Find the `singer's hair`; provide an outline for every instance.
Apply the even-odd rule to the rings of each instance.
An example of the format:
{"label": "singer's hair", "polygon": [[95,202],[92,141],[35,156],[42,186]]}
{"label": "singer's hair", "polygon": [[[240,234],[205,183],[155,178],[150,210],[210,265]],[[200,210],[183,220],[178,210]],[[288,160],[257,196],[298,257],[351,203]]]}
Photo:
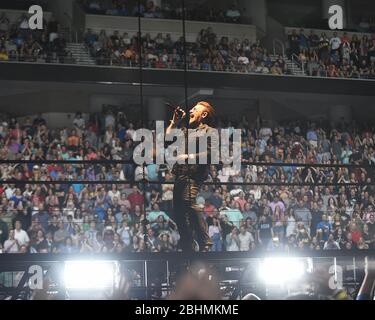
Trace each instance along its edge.
{"label": "singer's hair", "polygon": [[215,110],[214,109],[209,102],[203,101],[201,101],[196,104],[198,104],[204,106],[207,112],[208,112],[208,116],[205,118],[205,122],[208,124],[212,124],[213,123],[213,119],[215,114]]}

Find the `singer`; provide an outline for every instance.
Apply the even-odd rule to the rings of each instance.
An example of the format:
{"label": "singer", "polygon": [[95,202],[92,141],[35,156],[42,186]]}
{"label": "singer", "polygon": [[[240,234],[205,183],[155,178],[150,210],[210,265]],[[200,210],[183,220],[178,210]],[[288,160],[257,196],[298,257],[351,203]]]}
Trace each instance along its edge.
{"label": "singer", "polygon": [[[203,211],[197,206],[196,199],[201,185],[208,178],[211,149],[211,145],[218,145],[211,139],[207,139],[207,151],[198,153],[188,154],[186,149],[184,154],[179,155],[178,159],[185,160],[185,164],[180,164],[176,163],[173,167],[172,172],[175,176],[175,181],[173,195],[173,204],[175,216],[175,220],[179,230],[180,236],[180,248],[185,252],[194,250],[194,238],[198,244],[200,251],[209,251],[212,245],[212,242],[208,234],[208,227],[203,215]],[[188,124],[189,129],[194,129],[194,131],[189,130],[189,135],[187,128],[183,126],[186,141],[185,148],[189,145],[189,141],[198,141],[200,136],[209,134],[214,129],[209,125],[213,122],[214,109],[208,102],[200,101],[190,110]],[[172,121],[166,130],[166,134],[170,133],[172,129],[177,128],[182,122],[186,115],[185,111],[178,107],[174,110]],[[199,164],[199,156],[207,156],[207,164]],[[188,159],[197,159],[196,164],[187,164]]]}

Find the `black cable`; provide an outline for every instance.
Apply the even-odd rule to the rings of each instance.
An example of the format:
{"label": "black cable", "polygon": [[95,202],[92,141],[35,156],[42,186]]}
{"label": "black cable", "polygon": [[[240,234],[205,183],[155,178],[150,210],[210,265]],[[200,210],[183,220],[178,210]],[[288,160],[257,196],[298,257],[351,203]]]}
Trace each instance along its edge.
{"label": "black cable", "polygon": [[[185,112],[186,116],[185,119],[186,135],[186,139],[187,143],[185,144],[185,148],[188,148],[189,134],[189,119],[188,94],[188,70],[187,59],[186,36],[186,11],[185,0],[182,0],[182,28],[183,36],[182,34],[183,42],[183,48],[184,70],[184,88]],[[190,167],[188,164],[187,167],[188,182],[187,186],[189,190],[189,203],[193,202],[192,201],[191,190],[190,171]],[[188,149],[186,149],[184,153],[188,154]],[[190,225],[191,223],[191,217],[189,217]],[[187,214],[186,212],[184,213],[176,213],[179,214]],[[191,226],[186,226],[187,229]]]}
{"label": "black cable", "polygon": [[189,113],[188,106],[188,71],[187,58],[186,37],[186,16],[185,0],[182,0],[182,28],[183,34],[182,39],[183,37],[183,48],[184,68],[184,95],[185,105],[186,119],[185,117],[186,128],[188,128],[189,124],[189,120],[188,111]]}
{"label": "black cable", "polygon": [[[0,165],[3,164],[88,164],[92,165],[99,164],[134,164],[134,161],[130,160],[0,160]],[[312,167],[321,168],[354,168],[375,169],[375,164],[318,164],[296,163],[289,163],[281,162],[283,163],[261,162],[249,162],[244,160],[240,162],[244,165],[255,166],[263,166],[286,167],[304,167],[308,168]]]}
{"label": "black cable", "polygon": [[[139,39],[138,43],[139,55],[139,69],[140,97],[141,119],[142,128],[145,128],[144,121],[144,111],[143,88],[143,59],[142,50],[143,44],[142,40],[141,17],[141,0],[138,0],[138,35]],[[144,233],[144,238],[145,248],[148,249],[148,240],[147,236],[148,236],[146,227],[147,223],[146,214],[145,208],[143,207],[142,211],[144,215],[144,220],[142,220],[143,229]],[[142,171],[143,183],[141,183],[141,192],[144,199],[146,199],[145,194],[145,180],[146,182],[145,173],[145,162],[142,165]]]}
{"label": "black cable", "polygon": [[[124,184],[122,185],[130,184],[132,185],[141,183],[143,184],[148,183],[151,185],[161,185],[166,184],[173,185],[176,183],[172,181],[159,182],[161,181],[150,182],[146,180],[138,181],[99,180],[71,180],[73,181],[65,180],[61,180],[37,181],[17,180],[11,179],[13,180],[0,180],[0,184],[44,184],[48,185],[61,184]],[[202,185],[212,185],[216,186],[219,185],[242,186],[308,186],[312,187],[319,186],[346,186],[350,187],[367,186],[375,186],[375,182],[343,183],[319,183],[297,182],[233,182],[203,182]]]}

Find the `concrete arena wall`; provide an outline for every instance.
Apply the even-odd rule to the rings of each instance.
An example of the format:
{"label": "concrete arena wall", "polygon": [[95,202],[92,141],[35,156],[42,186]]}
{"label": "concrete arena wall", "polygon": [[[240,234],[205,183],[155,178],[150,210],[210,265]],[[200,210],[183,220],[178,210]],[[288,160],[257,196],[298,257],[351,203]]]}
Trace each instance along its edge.
{"label": "concrete arena wall", "polygon": [[[246,25],[217,23],[194,21],[186,21],[186,40],[189,42],[195,42],[199,32],[203,29],[210,27],[212,28],[214,32],[221,36],[227,36],[229,39],[238,38],[239,40],[248,39],[253,43],[256,39],[256,27],[253,25]],[[117,30],[122,34],[124,32],[128,32],[131,36],[137,33],[139,29],[137,17],[125,17],[87,14],[86,17],[86,29],[89,28],[98,33],[104,29],[108,35]],[[159,33],[166,34],[170,33],[173,40],[178,40],[182,35],[182,20],[161,19],[143,18],[141,20],[141,29],[143,34],[150,33],[151,37],[155,37]]]}

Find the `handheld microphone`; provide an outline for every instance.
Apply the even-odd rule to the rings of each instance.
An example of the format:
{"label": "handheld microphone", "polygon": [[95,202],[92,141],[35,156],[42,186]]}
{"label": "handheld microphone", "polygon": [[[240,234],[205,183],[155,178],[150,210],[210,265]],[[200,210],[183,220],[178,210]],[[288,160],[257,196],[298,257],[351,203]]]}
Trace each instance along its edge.
{"label": "handheld microphone", "polygon": [[174,106],[170,103],[166,102],[165,104],[170,110],[174,112],[178,107],[179,106],[176,107]]}
{"label": "handheld microphone", "polygon": [[[171,110],[174,114],[177,111],[180,113],[184,113],[185,111],[179,106],[174,106],[170,103],[167,102],[167,103],[164,104],[170,109],[170,112]],[[178,110],[176,109],[180,109]]]}

